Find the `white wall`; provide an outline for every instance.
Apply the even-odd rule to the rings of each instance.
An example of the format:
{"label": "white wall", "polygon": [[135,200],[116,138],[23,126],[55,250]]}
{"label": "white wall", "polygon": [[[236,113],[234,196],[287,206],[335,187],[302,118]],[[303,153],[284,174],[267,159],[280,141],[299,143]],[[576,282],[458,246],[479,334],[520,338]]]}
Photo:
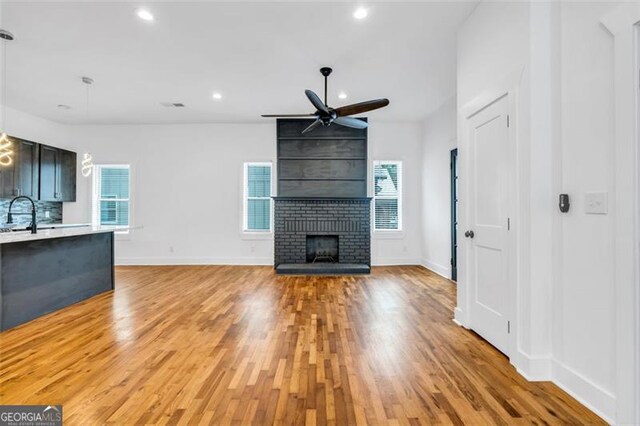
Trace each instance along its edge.
{"label": "white wall", "polygon": [[[613,39],[599,21],[616,3],[486,3],[482,2],[459,32],[458,61],[458,83],[459,133],[465,115],[489,101],[503,81],[515,82],[515,103],[513,107],[517,122],[517,216],[518,254],[517,351],[510,360],[526,376],[535,379],[551,379],[607,420],[616,419],[615,311],[614,204],[610,202],[607,215],[586,215],[584,203],[585,193],[593,191],[614,192]],[[568,214],[561,214],[557,208],[558,193],[570,193],[572,208]],[[464,306],[464,291],[459,292],[459,309]],[[458,154],[464,159],[462,142]]]}
{"label": "white wall", "polygon": [[585,215],[585,194],[592,191],[604,191],[613,196],[614,109],[613,104],[613,38],[600,24],[600,18],[612,8],[612,4],[596,4],[566,3],[561,6],[561,32],[562,54],[561,71],[562,115],[561,190],[573,198],[573,208],[568,214],[562,215],[561,262],[559,287],[553,295],[558,298],[558,313],[554,327],[554,357],[566,386],[588,389],[580,380],[586,380],[593,385],[593,401],[603,406],[602,410],[609,413],[613,410],[615,390],[615,359],[614,246],[614,205],[610,202],[608,215]]}
{"label": "white wall", "polygon": [[391,232],[373,233],[372,240],[372,262],[376,265],[420,264],[421,254],[420,234],[421,230],[421,199],[420,188],[421,166],[421,139],[422,131],[420,123],[381,123],[371,122],[369,129],[369,145],[370,161],[381,160],[401,160],[403,164],[402,191],[403,199],[403,216],[402,220],[403,228],[401,232]]}
{"label": "white wall", "polygon": [[[11,109],[7,119],[11,135],[74,150],[79,156],[90,151],[96,164],[123,163],[132,165],[132,223],[145,227],[117,240],[116,259],[119,264],[273,264],[273,238],[251,238],[241,233],[242,185],[243,161],[275,161],[275,123],[167,125],[114,125],[70,126],[58,124]],[[418,264],[421,258],[420,235],[420,147],[421,128],[419,123],[384,123],[372,122],[369,131],[370,160],[402,160],[404,164],[404,231],[384,238],[374,234],[372,240],[372,260],[374,264]],[[91,222],[91,180],[78,174],[77,203],[64,203],[64,221],[68,223]]]}
{"label": "white wall", "polygon": [[450,248],[451,240],[450,197],[450,151],[457,146],[456,111],[456,99],[453,97],[430,115],[423,123],[421,196],[422,206],[422,265],[448,278],[451,278]]}

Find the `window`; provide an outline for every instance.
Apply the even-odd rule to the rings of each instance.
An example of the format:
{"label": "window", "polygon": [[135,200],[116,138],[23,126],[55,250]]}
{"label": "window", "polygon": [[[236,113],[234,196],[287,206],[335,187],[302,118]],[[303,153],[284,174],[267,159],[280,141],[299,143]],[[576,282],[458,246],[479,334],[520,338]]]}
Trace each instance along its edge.
{"label": "window", "polygon": [[94,172],[93,223],[106,226],[128,226],[130,223],[130,169],[128,165],[94,165]]}
{"label": "window", "polygon": [[272,208],[271,189],[272,185],[271,183],[272,167],[271,163],[244,163],[244,221],[243,230],[250,232],[271,232],[271,216]]}
{"label": "window", "polygon": [[402,195],[401,191],[402,179],[402,161],[375,161],[373,169],[374,173],[374,177],[373,181],[374,185],[373,191],[374,195],[374,231],[398,231],[402,229]]}

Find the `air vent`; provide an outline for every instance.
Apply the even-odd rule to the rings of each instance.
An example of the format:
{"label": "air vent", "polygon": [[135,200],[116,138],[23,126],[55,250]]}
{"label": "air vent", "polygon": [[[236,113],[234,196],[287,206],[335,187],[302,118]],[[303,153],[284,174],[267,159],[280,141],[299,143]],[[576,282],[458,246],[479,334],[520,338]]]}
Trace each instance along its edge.
{"label": "air vent", "polygon": [[163,102],[161,102],[161,105],[168,108],[182,108],[186,106],[182,103]]}

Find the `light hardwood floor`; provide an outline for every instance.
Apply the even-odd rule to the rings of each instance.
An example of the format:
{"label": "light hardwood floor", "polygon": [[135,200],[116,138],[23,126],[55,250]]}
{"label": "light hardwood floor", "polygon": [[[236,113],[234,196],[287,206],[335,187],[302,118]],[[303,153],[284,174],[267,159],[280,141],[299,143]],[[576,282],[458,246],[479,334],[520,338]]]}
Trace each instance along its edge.
{"label": "light hardwood floor", "polygon": [[253,424],[509,424],[603,424],[601,420],[551,383],[528,383],[511,367],[506,358],[475,334],[452,323],[456,287],[452,283],[420,267],[377,267],[369,277],[277,277],[271,267],[209,266],[169,267],[117,267],[115,290],[0,334],[0,404],[63,404],[65,424]]}

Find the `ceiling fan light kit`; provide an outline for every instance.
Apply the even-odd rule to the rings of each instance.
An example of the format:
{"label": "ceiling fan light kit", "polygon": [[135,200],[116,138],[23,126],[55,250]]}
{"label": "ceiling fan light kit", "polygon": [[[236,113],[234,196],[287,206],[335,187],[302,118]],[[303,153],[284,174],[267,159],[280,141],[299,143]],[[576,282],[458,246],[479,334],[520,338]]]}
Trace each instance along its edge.
{"label": "ceiling fan light kit", "polygon": [[315,113],[305,114],[268,114],[262,115],[262,117],[275,118],[306,118],[315,117],[316,119],[313,123],[303,130],[302,134],[308,133],[321,125],[328,126],[332,124],[336,124],[347,127],[359,129],[367,128],[367,122],[349,116],[359,114],[381,108],[389,105],[389,100],[385,98],[366,101],[337,108],[329,107],[327,100],[328,78],[333,70],[329,67],[321,67],[320,72],[324,77],[325,82],[324,87],[324,102],[320,99],[316,93],[308,89],[304,91],[309,100],[316,109]]}

